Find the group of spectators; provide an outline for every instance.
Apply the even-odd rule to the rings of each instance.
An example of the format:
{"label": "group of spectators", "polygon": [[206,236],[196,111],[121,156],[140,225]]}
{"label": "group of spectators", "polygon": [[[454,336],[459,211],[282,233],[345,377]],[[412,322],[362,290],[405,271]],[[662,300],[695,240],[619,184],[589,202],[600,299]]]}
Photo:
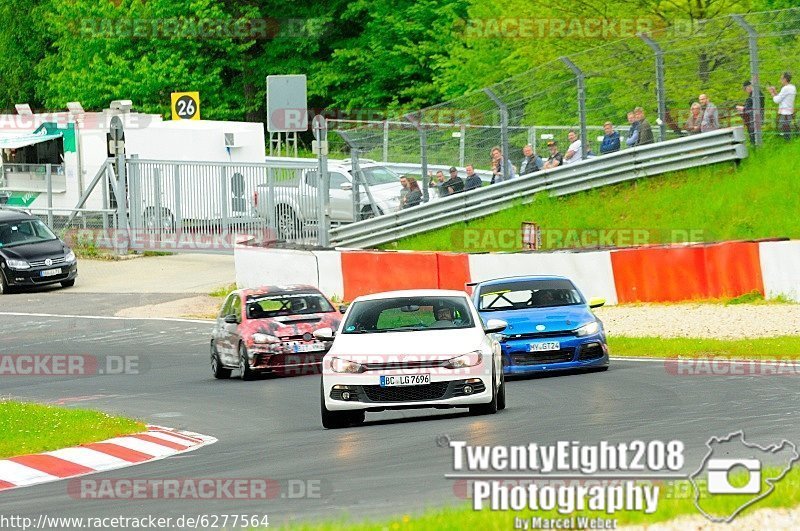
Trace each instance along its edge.
{"label": "group of spectators", "polygon": [[[566,152],[562,154],[556,140],[547,141],[548,155],[546,159],[536,154],[530,143],[522,148],[523,158],[517,168],[498,146],[492,147],[490,165],[492,172],[491,184],[536,172],[574,163],[583,159],[596,156],[589,149],[584,156],[582,141],[576,131],[570,130],[567,135],[568,145]],[[799,132],[795,122],[795,100],[798,89],[791,83],[792,75],[785,71],[780,78],[780,90],[770,84],[767,88],[777,108],[777,129],[781,136],[787,140]],[[673,129],[689,135],[712,131],[720,128],[719,111],[706,94],[700,94],[697,100],[690,105],[689,115],[682,128],[676,125]],[[474,172],[474,165],[466,165],[466,177],[462,179],[454,166],[449,169],[450,177],[446,179],[442,170],[431,177],[430,186],[441,198],[483,186],[482,179]],[[629,148],[653,143],[655,139],[651,126],[642,107],[637,107],[626,114],[630,126],[624,141]],[[735,107],[741,116],[752,143],[755,143],[755,129],[756,117],[752,82],[744,81],[742,89],[749,95],[744,103]],[[405,175],[400,180],[402,188],[401,195],[401,208],[407,208],[420,204],[423,197],[417,179]],[[622,139],[610,121],[603,125],[604,132],[599,149],[601,155],[620,151]],[[760,123],[764,122],[765,98],[762,92],[758,95],[760,103]]]}

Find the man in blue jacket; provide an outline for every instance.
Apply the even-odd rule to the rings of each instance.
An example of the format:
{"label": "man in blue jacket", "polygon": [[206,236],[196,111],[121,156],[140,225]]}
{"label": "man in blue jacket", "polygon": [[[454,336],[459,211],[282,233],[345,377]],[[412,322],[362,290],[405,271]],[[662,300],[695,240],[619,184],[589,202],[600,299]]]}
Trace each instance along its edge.
{"label": "man in blue jacket", "polygon": [[600,154],[606,154],[618,151],[620,148],[620,137],[618,132],[614,131],[613,124],[609,121],[604,124],[604,130],[605,134],[602,141],[600,149]]}

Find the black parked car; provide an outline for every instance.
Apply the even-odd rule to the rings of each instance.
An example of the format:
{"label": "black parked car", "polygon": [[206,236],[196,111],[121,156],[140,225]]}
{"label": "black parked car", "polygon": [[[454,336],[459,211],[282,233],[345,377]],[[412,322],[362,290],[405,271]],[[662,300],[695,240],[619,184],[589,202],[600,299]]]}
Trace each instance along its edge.
{"label": "black parked car", "polygon": [[75,255],[40,219],[24,212],[0,207],[0,294],[4,293],[9,286],[39,286],[60,283],[65,287],[73,286],[77,275],[77,263]]}

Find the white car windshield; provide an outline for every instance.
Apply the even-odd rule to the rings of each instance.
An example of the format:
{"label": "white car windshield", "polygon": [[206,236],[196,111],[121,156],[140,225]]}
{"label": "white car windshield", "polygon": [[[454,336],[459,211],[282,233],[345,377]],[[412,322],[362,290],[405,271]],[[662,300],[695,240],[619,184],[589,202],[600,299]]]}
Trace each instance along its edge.
{"label": "white car windshield", "polygon": [[10,247],[18,245],[36,243],[44,241],[49,241],[57,239],[51,230],[39,219],[32,219],[28,220],[24,220],[0,223],[0,247]]}
{"label": "white car windshield", "polygon": [[453,329],[474,328],[474,324],[468,301],[465,297],[418,296],[360,301],[353,303],[343,327],[343,334],[415,331],[438,329]]}
{"label": "white car windshield", "polygon": [[478,311],[503,311],[583,304],[583,299],[577,289],[570,281],[561,279],[552,279],[550,280],[541,280],[511,281],[503,283],[494,283],[480,288]]}
{"label": "white car windshield", "polygon": [[375,185],[395,183],[395,184],[399,182],[399,175],[385,167],[377,166],[373,167],[361,168],[368,185]]}

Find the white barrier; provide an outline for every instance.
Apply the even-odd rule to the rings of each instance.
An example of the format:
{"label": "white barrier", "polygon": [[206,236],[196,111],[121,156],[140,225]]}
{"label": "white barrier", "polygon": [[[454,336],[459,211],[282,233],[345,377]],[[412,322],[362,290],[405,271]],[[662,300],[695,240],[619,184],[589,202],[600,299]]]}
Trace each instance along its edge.
{"label": "white barrier", "polygon": [[469,256],[469,265],[472,282],[476,282],[501,277],[524,275],[558,275],[570,278],[587,298],[596,297],[603,297],[610,306],[618,303],[609,250],[579,253],[558,252],[548,253],[503,254],[478,254]]}
{"label": "white barrier", "polygon": [[759,253],[763,284],[766,298],[772,298],[782,295],[796,302],[800,302],[800,241],[792,241],[764,242],[759,243]]}

